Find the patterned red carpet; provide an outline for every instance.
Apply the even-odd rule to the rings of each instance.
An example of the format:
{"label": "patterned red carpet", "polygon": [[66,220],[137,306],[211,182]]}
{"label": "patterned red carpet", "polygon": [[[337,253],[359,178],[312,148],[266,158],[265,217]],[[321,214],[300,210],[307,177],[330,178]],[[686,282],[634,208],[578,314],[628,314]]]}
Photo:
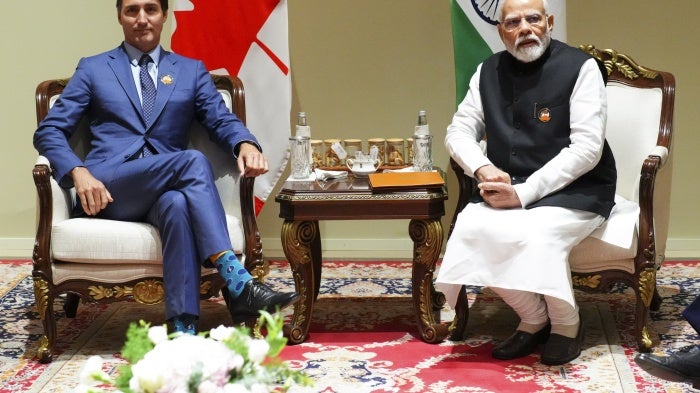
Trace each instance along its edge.
{"label": "patterned red carpet", "polygon": [[[302,369],[316,381],[313,388],[291,390],[295,392],[441,392],[678,392],[693,391],[688,384],[664,382],[641,371],[632,360],[635,353],[632,331],[632,292],[624,288],[611,295],[577,294],[586,329],[583,354],[578,360],[561,367],[541,366],[538,353],[517,361],[496,361],[489,356],[493,345],[508,336],[517,323],[515,315],[496,297],[487,291],[470,294],[471,306],[468,336],[465,341],[427,344],[418,339],[410,296],[410,262],[389,262],[341,261],[324,263],[321,295],[314,311],[310,338],[305,343],[287,347],[281,355],[296,368]],[[128,322],[140,319],[162,324],[162,309],[158,306],[146,306],[134,303],[119,303],[108,306],[81,305],[75,320],[59,316],[57,355],[50,365],[42,365],[33,360],[43,328],[34,309],[30,263],[26,261],[0,261],[0,297],[2,301],[2,325],[0,332],[0,392],[71,392],[77,383],[77,374],[88,356],[99,354],[113,366],[121,362],[118,356]],[[653,315],[653,331],[660,341],[657,351],[664,352],[697,341],[694,332],[680,317],[680,310],[698,294],[699,262],[667,262],[658,277],[660,292],[664,300],[661,310]],[[205,330],[231,321],[220,299],[204,302],[200,329]],[[272,261],[269,282],[277,288],[294,288],[290,272],[285,261]],[[445,309],[442,319],[451,320],[452,312]]]}

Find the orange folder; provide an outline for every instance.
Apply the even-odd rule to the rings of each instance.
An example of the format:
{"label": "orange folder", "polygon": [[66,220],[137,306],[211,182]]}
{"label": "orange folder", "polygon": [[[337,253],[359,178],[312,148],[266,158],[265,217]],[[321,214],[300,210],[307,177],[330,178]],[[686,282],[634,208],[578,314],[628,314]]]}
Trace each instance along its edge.
{"label": "orange folder", "polygon": [[415,189],[427,189],[431,190],[440,189],[444,186],[444,180],[438,172],[391,172],[387,173],[375,173],[369,175],[369,182],[373,191],[391,191]]}

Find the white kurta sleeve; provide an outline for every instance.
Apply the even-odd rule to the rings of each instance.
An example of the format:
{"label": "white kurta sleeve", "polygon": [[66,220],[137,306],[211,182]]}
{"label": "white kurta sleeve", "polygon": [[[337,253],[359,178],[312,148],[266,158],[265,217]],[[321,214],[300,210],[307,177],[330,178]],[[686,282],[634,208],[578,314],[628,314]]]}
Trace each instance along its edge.
{"label": "white kurta sleeve", "polygon": [[595,59],[589,59],[583,65],[570,98],[570,144],[541,168],[528,177],[527,182],[514,186],[523,207],[565,187],[581,176],[594,168],[601,158],[605,140],[605,128],[607,116],[607,97],[604,83]]}
{"label": "white kurta sleeve", "polygon": [[479,87],[481,65],[479,65],[469,84],[469,88],[465,97],[458,107],[451,124],[447,128],[445,140],[445,146],[449,154],[464,170],[466,175],[473,177],[476,170],[483,166],[491,163],[484,153],[479,143],[484,138],[485,132],[484,116]]}

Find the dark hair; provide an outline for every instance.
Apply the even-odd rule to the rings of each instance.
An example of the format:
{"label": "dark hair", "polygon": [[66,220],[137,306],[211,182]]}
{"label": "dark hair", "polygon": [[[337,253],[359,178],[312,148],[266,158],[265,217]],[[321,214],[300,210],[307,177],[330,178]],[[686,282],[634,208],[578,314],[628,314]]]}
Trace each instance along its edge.
{"label": "dark hair", "polygon": [[[159,0],[160,1],[161,9],[164,11],[162,12],[167,12],[168,8],[168,0]],[[116,0],[116,6],[117,10],[121,10],[122,2],[124,0]]]}

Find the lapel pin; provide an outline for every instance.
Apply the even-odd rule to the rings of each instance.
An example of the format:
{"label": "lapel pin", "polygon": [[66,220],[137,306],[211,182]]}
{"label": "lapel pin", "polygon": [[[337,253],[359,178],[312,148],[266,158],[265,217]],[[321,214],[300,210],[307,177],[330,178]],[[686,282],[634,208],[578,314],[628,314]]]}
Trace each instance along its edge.
{"label": "lapel pin", "polygon": [[550,121],[551,119],[551,113],[549,109],[547,108],[542,108],[542,109],[538,111],[538,115],[537,117],[539,121],[545,123]]}
{"label": "lapel pin", "polygon": [[166,85],[169,85],[173,83],[173,77],[170,75],[165,75],[161,78],[161,82]]}

